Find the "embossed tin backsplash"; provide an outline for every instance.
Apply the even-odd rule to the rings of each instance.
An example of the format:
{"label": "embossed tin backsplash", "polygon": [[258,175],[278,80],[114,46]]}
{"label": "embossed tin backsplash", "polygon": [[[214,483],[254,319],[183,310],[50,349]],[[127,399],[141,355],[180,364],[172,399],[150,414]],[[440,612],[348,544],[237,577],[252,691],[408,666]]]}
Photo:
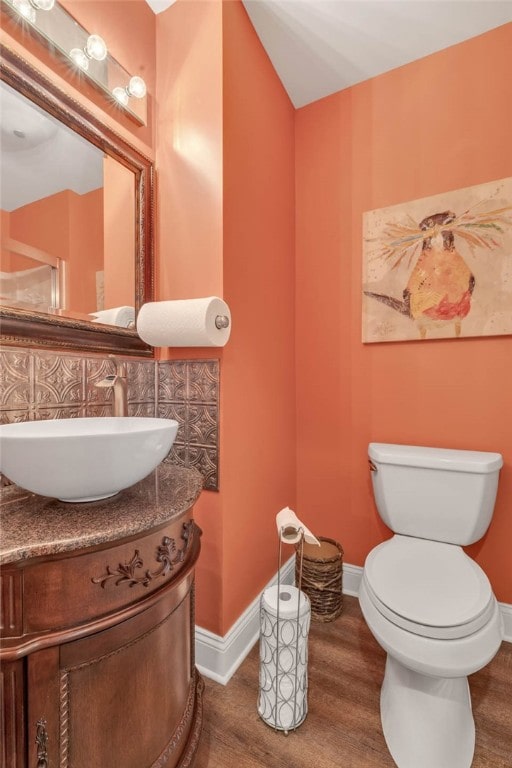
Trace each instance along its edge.
{"label": "embossed tin backsplash", "polygon": [[[145,361],[126,358],[128,365],[128,416],[154,416],[177,419],[179,426],[178,433],[169,457],[173,464],[196,468],[204,475],[204,489],[218,490],[219,410],[219,360]],[[116,372],[113,359],[97,356],[87,356],[21,348],[6,347],[0,350],[0,423],[59,418],[69,418],[113,415],[113,393],[111,388],[101,388],[94,385],[108,375]]]}

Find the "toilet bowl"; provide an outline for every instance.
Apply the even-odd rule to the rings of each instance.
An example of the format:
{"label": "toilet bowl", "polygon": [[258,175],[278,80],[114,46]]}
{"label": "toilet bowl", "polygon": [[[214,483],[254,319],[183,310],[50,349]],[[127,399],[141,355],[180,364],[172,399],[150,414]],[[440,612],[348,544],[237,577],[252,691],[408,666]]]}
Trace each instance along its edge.
{"label": "toilet bowl", "polygon": [[381,718],[384,736],[391,755],[399,768],[469,768],[473,758],[475,734],[467,676],[484,667],[497,652],[503,637],[503,625],[497,602],[485,573],[463,550],[462,546],[480,538],[490,523],[496,495],[498,474],[503,461],[499,454],[371,443],[369,452],[372,480],[378,511],[394,533],[393,537],[374,548],[366,559],[359,595],[362,612],[370,630],[387,655],[384,679],[381,691]]}

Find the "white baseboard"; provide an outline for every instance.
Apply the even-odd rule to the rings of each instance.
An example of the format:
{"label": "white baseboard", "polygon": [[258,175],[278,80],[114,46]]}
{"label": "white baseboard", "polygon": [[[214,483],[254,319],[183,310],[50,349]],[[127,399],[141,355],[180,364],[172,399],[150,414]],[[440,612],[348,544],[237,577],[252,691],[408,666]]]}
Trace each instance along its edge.
{"label": "white baseboard", "polygon": [[[201,674],[208,678],[225,685],[246,657],[258,639],[260,623],[259,610],[261,593],[253,601],[235,623],[224,637],[219,636],[203,628],[196,626],[196,640],[195,645],[196,665]],[[294,584],[294,577],[295,554],[280,569],[280,583],[285,584]],[[277,584],[277,573],[264,589]]]}
{"label": "white baseboard", "polygon": [[363,571],[362,567],[346,563],[343,563],[343,572],[342,583],[343,593],[352,596],[358,597],[359,589]]}
{"label": "white baseboard", "polygon": [[[224,685],[228,682],[259,638],[259,605],[261,595],[258,595],[239,618],[224,637],[219,636],[196,625],[196,664],[202,675]],[[343,563],[343,593],[357,598],[363,569],[359,566]],[[504,639],[512,643],[512,604],[499,603],[504,623]],[[281,584],[294,584],[294,568],[295,556],[293,555],[281,569]],[[267,586],[277,584],[277,573]]]}
{"label": "white baseboard", "polygon": [[504,640],[508,642],[512,642],[512,605],[504,603],[499,603],[499,607],[500,607],[504,625]]}

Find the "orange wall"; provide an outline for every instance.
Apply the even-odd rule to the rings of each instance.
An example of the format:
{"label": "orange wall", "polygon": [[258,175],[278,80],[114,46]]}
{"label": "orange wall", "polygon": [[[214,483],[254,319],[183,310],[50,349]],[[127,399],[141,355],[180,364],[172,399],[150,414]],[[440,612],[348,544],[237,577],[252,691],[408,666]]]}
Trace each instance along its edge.
{"label": "orange wall", "polygon": [[266,55],[240,1],[223,4],[224,200],[224,295],[233,313],[233,331],[223,353],[221,387],[221,486],[224,506],[223,611],[224,634],[277,570],[277,540],[274,516],[282,507],[295,504],[294,223],[294,109]]}
{"label": "orange wall", "polygon": [[156,131],[156,169],[158,180],[157,246],[160,254],[157,263],[157,295],[161,299],[222,295],[222,22],[221,3],[217,0],[181,0],[157,16],[157,35],[156,39],[158,82],[157,89],[158,121]]}
{"label": "orange wall", "polygon": [[[180,0],[156,17],[157,86],[156,159],[157,187],[156,300],[217,295],[222,296],[222,22],[221,6],[218,1]],[[201,553],[196,572],[196,617],[199,624],[217,633],[222,633],[222,540],[223,530],[222,497],[220,493],[204,492],[195,507],[195,517],[203,532]],[[160,358],[220,357],[223,350],[158,349],[157,354]]]}
{"label": "orange wall", "polygon": [[159,187],[157,290],[158,299],[215,295],[223,296],[229,304],[234,318],[230,341],[223,350],[161,350],[161,357],[219,357],[221,362],[220,493],[203,493],[194,512],[203,531],[201,556],[197,570],[197,623],[223,636],[276,570],[275,514],[283,506],[294,503],[295,483],[293,217],[293,109],[264,51],[240,2],[180,0],[157,18],[158,121],[156,150]]}
{"label": "orange wall", "polygon": [[367,463],[367,444],[372,441],[430,445],[501,452],[505,459],[494,517],[488,534],[469,550],[487,573],[499,600],[512,603],[512,570],[510,566],[510,543],[512,536],[512,338],[504,337],[374,344],[361,344],[361,228],[362,212],[512,175],[510,59],[512,24],[508,25],[333,95],[296,112],[297,249],[296,254],[297,308],[297,447],[298,511],[316,532],[338,539],[344,545],[346,562],[362,565],[370,548],[391,534],[379,519],[373,501]]}

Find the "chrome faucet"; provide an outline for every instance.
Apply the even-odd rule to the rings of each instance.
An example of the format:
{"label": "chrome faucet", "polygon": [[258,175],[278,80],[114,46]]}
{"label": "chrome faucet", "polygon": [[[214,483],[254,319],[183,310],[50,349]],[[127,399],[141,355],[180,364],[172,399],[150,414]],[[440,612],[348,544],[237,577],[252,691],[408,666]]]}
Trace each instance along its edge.
{"label": "chrome faucet", "polygon": [[123,417],[127,416],[128,407],[127,406],[127,366],[126,362],[120,361],[114,356],[110,355],[116,367],[116,373],[108,375],[103,379],[95,384],[96,387],[105,388],[112,388],[114,393],[114,416],[119,417]]}

